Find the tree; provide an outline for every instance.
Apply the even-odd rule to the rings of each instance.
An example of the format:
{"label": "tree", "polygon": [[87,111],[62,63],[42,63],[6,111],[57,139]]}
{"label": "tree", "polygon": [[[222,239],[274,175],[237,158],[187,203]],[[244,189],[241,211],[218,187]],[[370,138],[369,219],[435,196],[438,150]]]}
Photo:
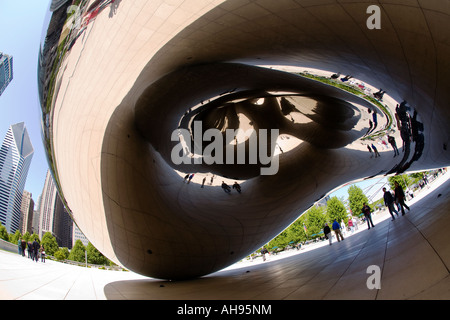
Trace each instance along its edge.
{"label": "tree", "polygon": [[0,223],[0,239],[4,240],[5,241],[9,241],[9,237],[6,227],[4,226]]}
{"label": "tree", "polygon": [[335,196],[334,197],[327,201],[327,211],[330,222],[333,222],[336,218],[336,221],[340,223],[342,220],[346,224],[348,220],[347,215],[347,211],[343,203]]}
{"label": "tree", "polygon": [[86,249],[87,253],[87,255],[88,263],[92,264],[96,264],[101,265],[107,264],[108,260],[104,255],[100,252],[89,242]]}
{"label": "tree", "polygon": [[18,241],[21,237],[22,236],[19,230],[16,230],[15,234],[13,236],[12,234],[11,241],[14,244],[18,244]]}
{"label": "tree", "polygon": [[306,216],[306,223],[307,231],[308,235],[317,234],[321,232],[322,230],[326,221],[326,212],[324,207],[313,206],[307,211]]}
{"label": "tree", "polygon": [[400,175],[392,176],[388,177],[388,180],[390,188],[393,190],[395,189],[395,182],[397,182],[404,190],[410,184],[411,180],[406,174],[402,174],[404,175]]}
{"label": "tree", "polygon": [[69,251],[68,248],[64,247],[63,248],[59,248],[59,250],[55,252],[54,256],[56,256],[54,257],[60,261],[63,260],[68,259],[69,255]]}
{"label": "tree", "polygon": [[364,203],[369,204],[368,199],[364,194],[361,188],[360,188],[355,185],[353,185],[349,187],[348,192],[349,198],[348,196],[349,206],[352,212],[352,214],[358,216],[361,212],[362,214],[362,208]]}
{"label": "tree", "polygon": [[78,239],[76,241],[74,246],[70,252],[68,259],[73,261],[84,262],[85,260],[85,250],[86,250],[82,242]]}
{"label": "tree", "polygon": [[43,236],[41,242],[45,249],[46,254],[51,255],[53,256],[56,251],[58,251],[59,247],[55,238],[50,232],[46,232]]}

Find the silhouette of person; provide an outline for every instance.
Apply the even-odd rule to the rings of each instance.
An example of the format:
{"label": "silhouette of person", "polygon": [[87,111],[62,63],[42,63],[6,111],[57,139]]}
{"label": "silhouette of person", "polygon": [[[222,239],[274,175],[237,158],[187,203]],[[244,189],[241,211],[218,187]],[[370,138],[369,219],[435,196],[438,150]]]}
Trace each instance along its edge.
{"label": "silhouette of person", "polygon": [[188,183],[187,181],[188,185],[192,179],[194,175],[195,174],[191,174],[188,179]]}
{"label": "silhouette of person", "polygon": [[403,189],[398,183],[396,180],[394,183],[395,187],[394,191],[396,200],[401,209],[402,213],[402,215],[406,215],[405,214],[404,208],[407,208],[409,212],[410,210],[410,208],[404,203],[405,195]]}
{"label": "silhouette of person", "polygon": [[396,142],[394,137],[388,135],[387,138],[388,138],[388,142],[390,143],[394,151],[394,157],[397,157],[395,156],[400,154],[399,153],[396,143]]}
{"label": "silhouette of person", "polygon": [[326,238],[329,240],[329,245],[332,245],[332,239],[331,230],[327,223],[325,223],[325,226],[323,230]]}
{"label": "silhouette of person", "polygon": [[364,202],[362,210],[364,215],[367,221],[368,227],[368,229],[372,228],[370,226],[370,224],[373,228],[374,226],[371,215],[371,210],[369,206],[365,203]]}
{"label": "silhouette of person", "polygon": [[380,155],[377,150],[377,149],[373,143],[371,146],[375,154],[375,158],[380,156]]}
{"label": "silhouette of person", "polygon": [[237,192],[240,193],[241,193],[241,189],[240,185],[236,182],[235,182],[232,187],[234,190],[235,188]]}
{"label": "silhouette of person", "polygon": [[391,192],[386,190],[386,188],[383,188],[384,196],[383,194],[384,202],[384,203],[388,209],[394,222],[395,218],[393,213],[395,212],[398,217],[398,211],[394,209],[394,198],[391,193]]}
{"label": "silhouette of person", "polygon": [[201,189],[202,187],[203,189],[206,179],[206,177],[204,177],[202,181]]}
{"label": "silhouette of person", "polygon": [[222,186],[221,186],[224,191],[229,194],[231,191],[231,189],[229,185],[227,185],[223,180],[222,182]]}
{"label": "silhouette of person", "polygon": [[369,151],[371,156],[369,157],[372,158],[373,157],[372,150],[370,146],[368,145],[367,144],[368,151]]}

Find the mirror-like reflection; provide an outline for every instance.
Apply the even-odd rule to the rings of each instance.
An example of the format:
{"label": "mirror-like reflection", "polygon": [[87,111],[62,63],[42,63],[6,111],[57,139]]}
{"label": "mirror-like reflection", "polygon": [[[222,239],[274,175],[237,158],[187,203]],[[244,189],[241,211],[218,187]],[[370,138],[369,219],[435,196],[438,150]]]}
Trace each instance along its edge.
{"label": "mirror-like reflection", "polygon": [[[426,151],[431,145],[427,137],[446,130],[430,126],[429,114],[424,106],[429,96],[421,91],[410,98],[406,85],[394,83],[389,72],[367,53],[375,48],[342,47],[335,36],[321,33],[317,19],[296,3],[293,8],[285,8],[286,3],[280,3],[280,32],[257,33],[254,21],[236,18],[247,15],[237,0],[229,0],[216,6],[206,7],[194,1],[192,15],[175,14],[183,11],[181,3],[161,7],[149,1],[134,2],[103,0],[52,1],[42,41],[38,72],[44,142],[52,171],[62,199],[76,222],[92,243],[110,259],[136,272],[157,278],[184,279],[204,275],[221,269],[244,257],[278,234],[312,204],[333,189],[349,181],[380,175],[391,175],[446,162],[445,156],[432,158]],[[292,21],[287,13],[295,9],[302,18]],[[297,33],[307,27],[303,23],[315,26],[307,32]],[[253,3],[263,7],[268,4],[258,0]],[[181,20],[162,23],[176,17]],[[301,24],[291,29],[290,23]]]}

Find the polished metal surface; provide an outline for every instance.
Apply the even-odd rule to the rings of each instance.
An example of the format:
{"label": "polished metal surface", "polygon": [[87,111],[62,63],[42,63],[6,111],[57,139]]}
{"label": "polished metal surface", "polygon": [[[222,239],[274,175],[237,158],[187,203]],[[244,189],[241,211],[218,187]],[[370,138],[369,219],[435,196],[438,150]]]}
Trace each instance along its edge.
{"label": "polished metal surface", "polygon": [[[447,1],[380,1],[381,29],[367,28],[367,3],[332,1],[237,1],[82,1],[78,7],[67,1],[49,14],[41,49],[38,72],[44,140],[55,180],[74,220],[94,245],[109,258],[140,274],[163,279],[186,279],[211,273],[238,261],[274,237],[314,203],[333,189],[347,182],[369,177],[448,166],[450,71],[450,8]],[[317,80],[320,75],[336,85],[352,83],[366,89],[349,92]],[[393,158],[393,149],[386,143],[388,135],[395,138],[400,154]],[[224,192],[222,182],[230,186],[240,183],[241,191]],[[371,157],[366,146],[378,145],[379,157]],[[387,91],[383,97],[373,97],[378,87]]]}

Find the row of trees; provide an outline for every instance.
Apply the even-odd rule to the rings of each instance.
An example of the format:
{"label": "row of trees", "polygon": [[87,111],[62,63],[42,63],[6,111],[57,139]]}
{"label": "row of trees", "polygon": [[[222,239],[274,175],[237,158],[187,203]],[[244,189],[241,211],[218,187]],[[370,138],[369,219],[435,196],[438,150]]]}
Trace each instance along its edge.
{"label": "row of trees", "polygon": [[40,240],[39,236],[35,233],[31,234],[28,232],[22,235],[18,230],[13,234],[9,234],[4,226],[0,224],[0,239],[10,242],[17,245],[19,240],[22,240],[28,243],[36,240],[40,245],[44,246],[46,254],[52,256],[61,261],[65,259],[80,262],[85,262],[87,256],[88,264],[109,265],[114,265],[114,263],[109,260],[101,253],[89,242],[86,248],[80,240],[77,240],[71,250],[65,247],[59,247],[55,237],[50,232],[46,232]]}
{"label": "row of trees", "polygon": [[[313,206],[307,212],[302,215],[286,229],[276,237],[270,241],[267,245],[269,249],[277,247],[284,248],[295,243],[304,242],[324,235],[320,233],[322,231],[325,223],[329,223],[330,227],[335,218],[340,223],[343,221],[347,226],[348,220],[352,217],[359,217],[362,212],[362,208],[364,203],[368,204],[373,211],[377,204],[385,205],[382,198],[370,203],[368,198],[358,186],[353,185],[348,188],[348,210],[341,199],[334,197],[327,201],[326,206]],[[398,182],[400,186],[404,189],[423,180],[425,176],[430,172],[427,171],[393,176],[387,178],[390,189],[394,191],[394,183]]]}

